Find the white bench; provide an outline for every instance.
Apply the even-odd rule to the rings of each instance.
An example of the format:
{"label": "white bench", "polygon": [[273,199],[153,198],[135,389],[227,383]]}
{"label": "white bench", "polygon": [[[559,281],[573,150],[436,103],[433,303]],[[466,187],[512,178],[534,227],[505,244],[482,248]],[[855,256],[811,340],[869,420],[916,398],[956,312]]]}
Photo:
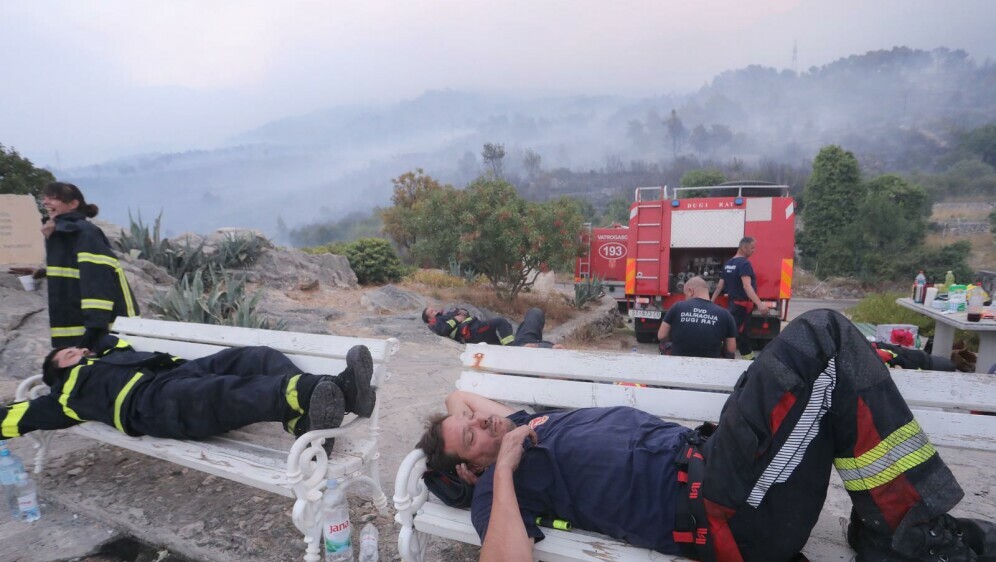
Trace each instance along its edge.
{"label": "white bench", "polygon": [[[362,484],[368,487],[374,504],[382,513],[386,513],[387,499],[381,488],[378,462],[379,404],[369,419],[348,415],[340,428],[308,432],[294,441],[277,439],[277,443],[260,444],[251,431],[237,431],[202,441],[182,441],[149,437],[130,437],[107,425],[97,422],[88,422],[64,430],[294,499],[293,522],[304,535],[306,545],[305,562],[318,562],[321,558],[320,504],[327,478],[336,478],[347,485]],[[345,356],[350,347],[360,344],[369,347],[374,363],[373,386],[380,386],[387,378],[387,361],[399,348],[398,339],[368,339],[205,325],[135,318],[117,318],[113,331],[137,350],[166,352],[186,359],[196,359],[229,347],[268,346],[283,352],[304,372],[320,374],[339,374],[345,367]],[[39,374],[22,382],[17,389],[16,400],[26,400],[48,392]],[[36,440],[35,472],[42,472],[53,432],[41,431],[28,434]],[[321,445],[326,438],[336,438],[331,458],[326,455]]]}
{"label": "white bench", "polygon": [[[456,388],[531,411],[538,406],[569,409],[583,407],[630,406],[691,426],[716,420],[727,397],[741,373],[750,365],[747,361],[669,357],[623,353],[532,349],[468,344],[462,357],[463,369]],[[996,466],[996,417],[969,414],[969,410],[996,411],[996,377],[964,373],[893,370],[895,381],[934,444],[984,451],[980,469]],[[425,469],[425,455],[418,448],[407,455],[399,469],[395,485],[396,520],[402,526],[397,546],[405,562],[424,562],[427,542],[432,535],[477,545],[481,544],[467,510],[449,508],[430,496],[420,477]],[[534,559],[550,562],[571,561],[599,562],[685,560],[629,546],[619,541],[593,533],[544,529],[546,539],[535,544]],[[850,506],[838,477],[831,480],[831,495],[838,494],[839,505],[834,513],[829,500],[804,552],[813,560],[847,560],[854,557],[844,538]],[[648,386],[623,386],[616,382]]]}

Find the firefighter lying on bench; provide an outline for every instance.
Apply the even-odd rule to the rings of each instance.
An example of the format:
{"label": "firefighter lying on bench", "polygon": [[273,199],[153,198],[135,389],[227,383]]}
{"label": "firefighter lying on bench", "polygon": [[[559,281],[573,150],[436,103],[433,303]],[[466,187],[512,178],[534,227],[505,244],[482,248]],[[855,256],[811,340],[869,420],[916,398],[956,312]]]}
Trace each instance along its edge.
{"label": "firefighter lying on bench", "polygon": [[[474,481],[473,470],[495,465],[477,478],[471,511],[472,521],[483,540],[482,560],[531,561],[532,542],[545,536],[535,522],[537,517],[565,519],[576,528],[603,533],[637,546],[700,560],[792,561],[806,543],[822,509],[832,466],[836,467],[853,502],[847,542],[858,552],[858,561],[948,560],[996,560],[996,526],[989,522],[954,518],[946,513],[962,499],[962,490],[919,426],[883,364],[856,327],[835,311],[819,310],[801,315],[771,342],[740,378],[716,425],[691,430],[629,407],[595,408],[527,414],[479,396],[458,391],[446,398],[448,416],[436,416],[420,442],[431,468],[446,470],[455,466],[463,480]],[[513,450],[528,438],[520,460]],[[489,528],[501,535],[492,540]]]}
{"label": "firefighter lying on bench", "polygon": [[[312,430],[338,427],[347,411],[369,418],[377,397],[370,383],[374,365],[368,348],[356,345],[347,352],[347,368],[337,376],[305,374],[282,353],[267,347],[230,348],[190,362],[164,353],[135,351],[127,343],[112,336],[105,336],[99,355],[82,348],[58,348],[49,353],[43,364],[43,381],[52,389],[49,395],[0,407],[0,433],[4,439],[20,436],[31,431],[61,429],[86,421],[101,421],[127,434],[179,439],[202,439],[257,422],[280,421],[286,430],[298,436]],[[328,453],[332,449],[332,439],[323,444]]]}

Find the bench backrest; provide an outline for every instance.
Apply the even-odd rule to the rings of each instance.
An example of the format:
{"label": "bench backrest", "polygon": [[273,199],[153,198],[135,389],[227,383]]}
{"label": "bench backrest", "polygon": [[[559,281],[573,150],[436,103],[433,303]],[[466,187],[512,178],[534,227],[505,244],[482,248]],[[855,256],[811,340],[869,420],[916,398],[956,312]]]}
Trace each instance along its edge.
{"label": "bench backrest", "polygon": [[286,332],[225,326],[218,326],[129,317],[121,317],[116,320],[112,331],[139,350],[165,352],[186,359],[194,359],[215,353],[229,347],[268,346],[284,353],[305,372],[316,374],[339,374],[345,367],[346,352],[354,345],[362,344],[369,348],[375,365],[373,381],[375,387],[381,384],[386,376],[386,361],[399,347],[398,339],[385,339],[359,338]]}
{"label": "bench backrest", "polygon": [[[728,395],[741,374],[750,365],[750,361],[675,357],[627,353],[597,352],[492,346],[478,344],[467,346],[462,356],[463,368],[457,388],[503,402],[533,408],[540,406],[567,409],[585,407],[632,406],[667,419],[694,425],[703,421],[716,421]],[[935,443],[955,447],[996,451],[996,416],[974,415],[971,410],[996,412],[996,377],[970,373],[893,370],[893,378],[919,421]]]}

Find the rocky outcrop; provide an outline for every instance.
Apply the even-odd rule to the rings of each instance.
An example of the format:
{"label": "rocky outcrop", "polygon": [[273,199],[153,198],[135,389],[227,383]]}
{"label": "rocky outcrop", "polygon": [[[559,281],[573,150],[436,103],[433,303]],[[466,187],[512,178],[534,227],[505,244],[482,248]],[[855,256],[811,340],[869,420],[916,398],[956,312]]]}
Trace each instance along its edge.
{"label": "rocky outcrop", "polygon": [[47,310],[47,294],[43,283],[39,283],[39,290],[31,292],[25,291],[15,275],[4,273],[0,275],[0,363],[3,377],[20,380],[39,373],[43,357],[50,350],[49,329],[49,322]]}
{"label": "rocky outcrop", "polygon": [[296,289],[307,290],[317,282],[320,288],[353,288],[357,286],[357,279],[346,258],[342,256],[327,254],[311,255],[297,250],[278,248],[265,250],[248,271],[248,281],[283,290],[292,290]]}
{"label": "rocky outcrop", "polygon": [[361,305],[377,313],[396,313],[406,311],[416,310],[420,313],[428,304],[425,298],[415,293],[401,289],[394,285],[387,285],[364,294],[360,301]]}

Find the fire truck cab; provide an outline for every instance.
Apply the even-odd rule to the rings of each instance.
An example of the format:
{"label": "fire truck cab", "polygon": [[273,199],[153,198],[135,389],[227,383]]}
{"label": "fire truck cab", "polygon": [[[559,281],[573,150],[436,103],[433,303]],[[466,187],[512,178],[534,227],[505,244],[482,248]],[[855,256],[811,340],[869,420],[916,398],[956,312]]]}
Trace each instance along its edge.
{"label": "fire truck cab", "polygon": [[[709,285],[711,295],[721,277],[724,263],[736,254],[740,240],[747,235],[756,239],[758,247],[750,260],[757,277],[757,294],[772,310],[763,318],[755,311],[745,327],[755,348],[760,348],[779,333],[781,324],[787,317],[791,288],[795,244],[794,201],[788,194],[788,186],[756,182],[740,182],[707,187],[669,189],[665,186],[637,188],[631,209],[625,280],[625,295],[628,313],[632,319],[638,342],[654,342],[664,314],[674,303],[684,300],[683,289],[685,281],[694,276],[702,276]],[[716,302],[725,307],[727,302],[724,294]]]}

